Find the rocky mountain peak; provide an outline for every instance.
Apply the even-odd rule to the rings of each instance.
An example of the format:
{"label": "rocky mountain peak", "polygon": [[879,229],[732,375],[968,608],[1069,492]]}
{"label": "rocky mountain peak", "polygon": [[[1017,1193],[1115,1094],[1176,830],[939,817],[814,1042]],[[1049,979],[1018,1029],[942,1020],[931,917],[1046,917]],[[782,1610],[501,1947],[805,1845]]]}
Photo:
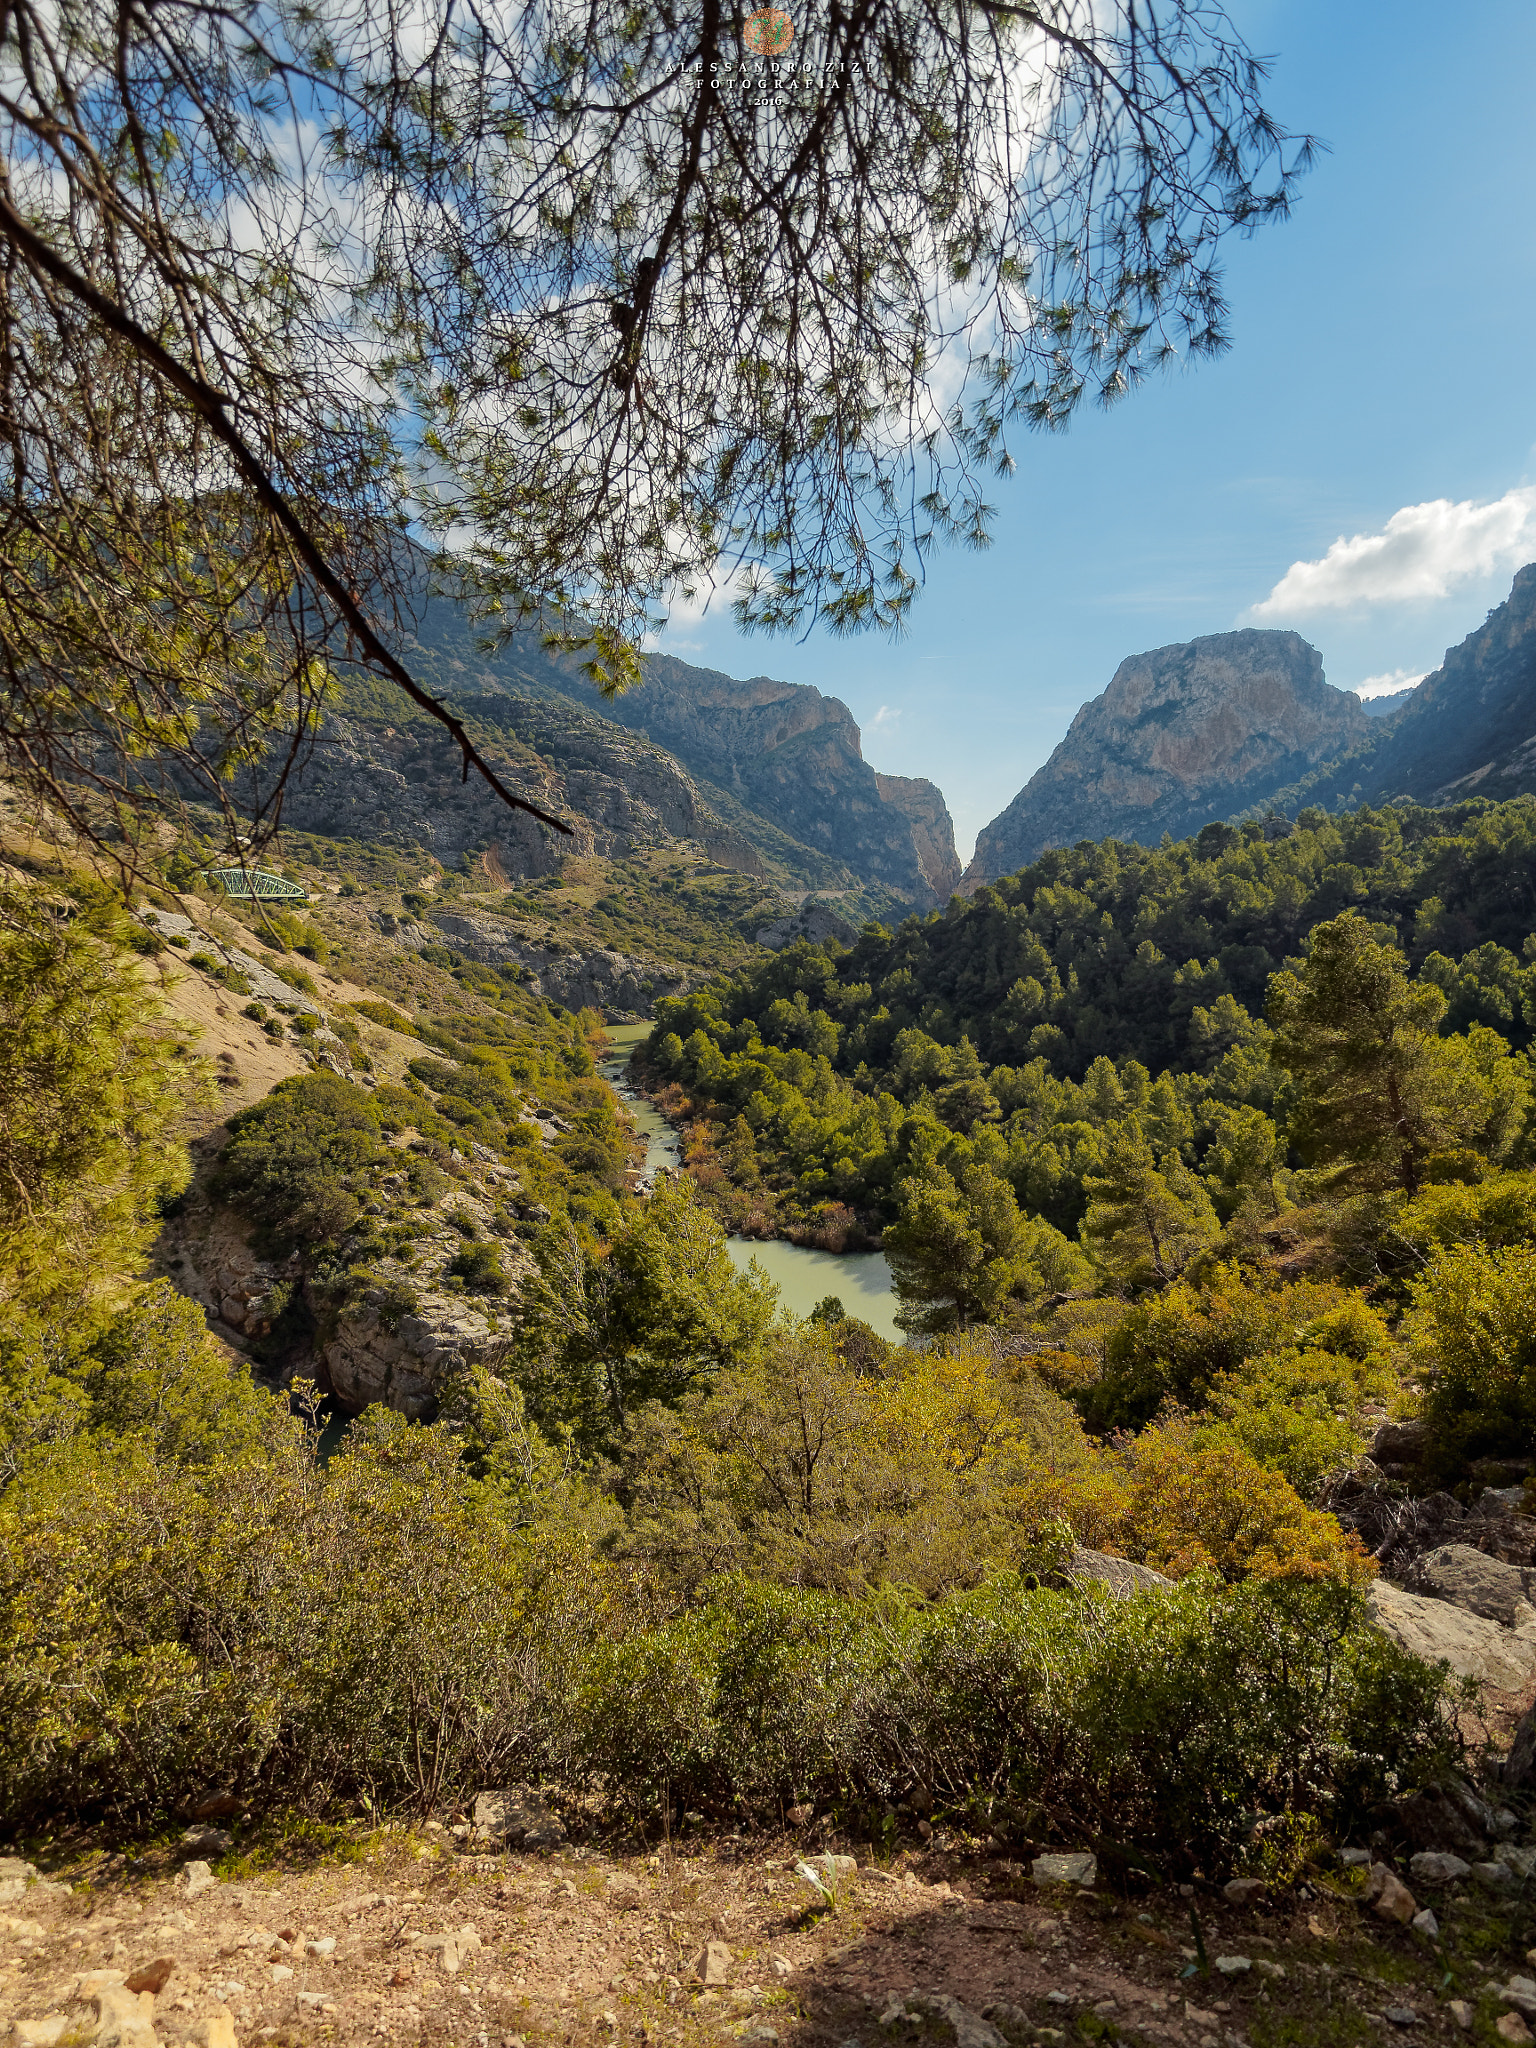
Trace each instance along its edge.
{"label": "rocky mountain peak", "polygon": [[1319,652],[1294,632],[1246,629],[1161,647],[1123,660],[1103,694],[1084,705],[1050,758],[1001,815],[982,831],[965,883],[970,887],[1018,869],[1049,847],[1111,836],[1151,845],[1167,832],[1178,838],[1250,806],[1275,788],[1343,752],[1370,728],[1358,698],[1326,683]]}

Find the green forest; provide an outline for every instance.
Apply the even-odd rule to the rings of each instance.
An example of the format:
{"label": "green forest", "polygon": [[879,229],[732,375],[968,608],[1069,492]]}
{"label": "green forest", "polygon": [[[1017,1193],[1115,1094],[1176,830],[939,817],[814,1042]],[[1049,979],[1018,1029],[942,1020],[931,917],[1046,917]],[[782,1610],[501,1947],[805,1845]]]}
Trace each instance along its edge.
{"label": "green forest", "polygon": [[[642,1065],[687,1130],[691,1170],[636,1198],[627,1132],[593,1066],[602,1020],[553,1012],[485,969],[439,970],[439,1006],[353,1005],[353,1022],[403,1028],[419,1045],[398,1084],[369,1075],[361,1033],[352,1078],[315,1067],[232,1117],[207,1182],[271,1255],[297,1260],[289,1318],[244,1362],[212,1343],[200,1312],[144,1262],[190,1179],[176,1108],[217,1079],[160,1007],[143,962],[159,942],[108,886],[61,874],[8,885],[0,910],[0,1380],[0,1803],[14,1828],[60,1818],[152,1835],[197,1784],[229,1783],[255,1830],[285,1813],[428,1812],[510,1776],[542,1782],[594,1824],[647,1837],[674,1823],[774,1825],[808,1801],[868,1840],[895,1840],[923,1814],[1018,1853],[1088,1838],[1114,1868],[1294,1877],[1465,1759],[1459,1683],[1368,1624],[1374,1558],[1331,1508],[1382,1419],[1429,1423],[1409,1493],[1520,1482],[1536,1449],[1536,1174],[1531,1164],[1527,933],[1536,896],[1536,806],[1520,803],[1209,829],[1179,846],[1084,845],[853,948],[794,946],[662,1007]],[[414,1423],[380,1405],[328,1424],[323,1387],[273,1375],[360,1303],[396,1319],[413,1311],[416,1244],[445,1219],[463,1239],[444,1284],[485,1309],[495,1349],[443,1381],[434,1418]],[[909,1341],[889,1344],[830,1298],[801,1322],[728,1257],[723,1217],[824,1242],[884,1242]],[[1123,1600],[1073,1576],[1086,1549],[1162,1574]]]}

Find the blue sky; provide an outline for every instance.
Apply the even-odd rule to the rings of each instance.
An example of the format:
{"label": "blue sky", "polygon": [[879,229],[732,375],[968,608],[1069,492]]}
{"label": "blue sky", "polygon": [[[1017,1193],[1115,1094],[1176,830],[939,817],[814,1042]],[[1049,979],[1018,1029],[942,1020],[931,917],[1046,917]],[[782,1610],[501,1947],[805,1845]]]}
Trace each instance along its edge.
{"label": "blue sky", "polygon": [[1160,379],[1108,414],[1084,414],[1065,436],[1021,440],[1016,477],[996,487],[996,541],[988,553],[938,555],[905,640],[779,642],[740,636],[723,607],[664,634],[662,648],[740,676],[771,674],[843,697],[863,727],[865,756],[881,771],[932,777],[948,799],[962,853],[1047,757],[1082,702],[1100,692],[1126,654],[1243,624],[1293,626],[1322,650],[1328,679],[1339,686],[1429,669],[1506,594],[1514,567],[1536,557],[1536,243],[1536,124],[1529,113],[1536,68],[1536,11],[1527,0],[1475,0],[1451,13],[1418,0],[1238,0],[1231,11],[1252,47],[1276,58],[1267,101],[1287,127],[1319,133],[1332,147],[1305,182],[1293,220],[1229,247],[1226,266],[1235,347],[1221,362]]}

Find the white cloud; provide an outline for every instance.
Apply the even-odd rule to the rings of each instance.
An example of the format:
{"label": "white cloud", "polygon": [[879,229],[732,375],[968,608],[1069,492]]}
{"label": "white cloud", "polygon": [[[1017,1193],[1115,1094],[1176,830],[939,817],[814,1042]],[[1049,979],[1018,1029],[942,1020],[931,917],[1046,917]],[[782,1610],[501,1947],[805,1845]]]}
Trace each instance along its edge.
{"label": "white cloud", "polygon": [[869,722],[869,731],[874,732],[891,729],[902,716],[901,708],[882,704]]}
{"label": "white cloud", "polygon": [[1313,612],[1444,597],[1456,585],[1522,564],[1536,555],[1536,488],[1517,488],[1490,502],[1436,500],[1402,508],[1392,515],[1382,532],[1338,538],[1320,560],[1294,562],[1266,599],[1251,607],[1251,619],[1272,620]]}
{"label": "white cloud", "polygon": [[1354,693],[1364,701],[1393,694],[1416,685],[1423,680],[1428,671],[1416,672],[1400,669],[1371,676],[1354,686]]}

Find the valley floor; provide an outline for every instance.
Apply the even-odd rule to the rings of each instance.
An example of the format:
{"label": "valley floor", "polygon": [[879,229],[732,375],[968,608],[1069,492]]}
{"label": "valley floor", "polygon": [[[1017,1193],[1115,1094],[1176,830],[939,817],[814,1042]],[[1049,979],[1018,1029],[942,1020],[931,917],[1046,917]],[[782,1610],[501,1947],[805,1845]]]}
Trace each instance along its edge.
{"label": "valley floor", "polygon": [[[1059,1886],[1042,1893],[1019,1864],[927,1850],[848,1877],[833,1908],[811,1913],[793,1841],[728,1839],[675,1854],[458,1856],[433,1835],[372,1835],[340,1862],[291,1854],[245,1878],[193,1879],[169,1855],[124,1874],[121,1859],[77,1858],[61,1882],[10,1883],[0,1918],[0,2003],[14,2048],[52,2048],[89,2038],[135,2048],[156,2044],[454,2042],[497,2048],[549,2043],[783,2044],[787,2048],[896,2042],[982,2048],[1102,2040],[1247,2048],[1378,2039],[1412,2027],[1414,2040],[1503,2039],[1531,2037],[1492,2023],[1505,2004],[1472,1957],[1511,1932],[1507,1904],[1496,1931],[1476,1897],[1445,1905],[1442,1945],[1368,1919],[1344,1890],[1314,1886],[1238,1908],[1207,1887],[1192,1902],[1170,1889],[1127,1901]],[[1211,1971],[1197,1967],[1195,1915]]]}

